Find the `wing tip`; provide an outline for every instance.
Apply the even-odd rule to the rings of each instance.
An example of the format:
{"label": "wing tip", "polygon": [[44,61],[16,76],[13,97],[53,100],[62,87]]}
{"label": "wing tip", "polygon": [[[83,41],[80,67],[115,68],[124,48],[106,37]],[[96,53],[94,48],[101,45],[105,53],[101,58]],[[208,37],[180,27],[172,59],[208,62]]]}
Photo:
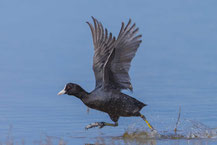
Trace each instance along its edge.
{"label": "wing tip", "polygon": [[133,22],[132,21],[131,17],[130,19],[129,17],[129,23]]}
{"label": "wing tip", "polygon": [[90,17],[94,20],[96,19],[92,16]]}

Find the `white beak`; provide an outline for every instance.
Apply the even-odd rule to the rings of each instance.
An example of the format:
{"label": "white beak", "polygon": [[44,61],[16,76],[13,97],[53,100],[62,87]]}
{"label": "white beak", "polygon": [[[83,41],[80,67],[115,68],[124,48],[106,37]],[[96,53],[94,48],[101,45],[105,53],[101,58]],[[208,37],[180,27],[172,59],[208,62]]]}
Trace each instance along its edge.
{"label": "white beak", "polygon": [[66,93],[65,88],[66,88],[66,84],[64,88],[64,89],[60,91],[57,95],[62,95]]}
{"label": "white beak", "polygon": [[62,95],[66,93],[65,88],[64,89],[60,91],[57,95]]}

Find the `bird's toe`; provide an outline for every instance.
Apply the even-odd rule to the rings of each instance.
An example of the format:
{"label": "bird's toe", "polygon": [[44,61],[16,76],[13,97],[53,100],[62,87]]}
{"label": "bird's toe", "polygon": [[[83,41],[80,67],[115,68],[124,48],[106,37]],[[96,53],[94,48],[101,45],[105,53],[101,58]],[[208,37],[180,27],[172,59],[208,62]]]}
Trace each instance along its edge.
{"label": "bird's toe", "polygon": [[95,123],[92,123],[88,125],[84,128],[87,130],[91,128],[96,127],[99,125]]}
{"label": "bird's toe", "polygon": [[98,122],[98,125],[100,129],[104,127],[105,126],[105,122]]}
{"label": "bird's toe", "polygon": [[106,125],[105,124],[104,122],[94,122],[96,123],[92,123],[86,126],[85,129],[87,130],[91,128],[96,127],[102,128]]}

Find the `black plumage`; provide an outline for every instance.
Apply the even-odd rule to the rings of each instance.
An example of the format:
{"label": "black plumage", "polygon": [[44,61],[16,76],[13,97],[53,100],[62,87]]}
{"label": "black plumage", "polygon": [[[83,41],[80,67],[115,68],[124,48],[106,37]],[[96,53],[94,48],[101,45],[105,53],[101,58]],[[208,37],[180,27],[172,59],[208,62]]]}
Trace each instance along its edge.
{"label": "black plumage", "polygon": [[138,29],[135,24],[135,23],[131,25],[131,18],[126,26],[122,21],[121,29],[117,38],[113,37],[112,33],[108,34],[108,30],[103,28],[103,25],[99,21],[92,17],[94,24],[87,22],[91,30],[93,41],[94,46],[93,69],[95,75],[96,83],[95,89],[89,93],[82,88],[78,85],[73,83],[68,83],[63,90],[58,93],[59,95],[64,94],[72,95],[80,99],[86,105],[91,108],[107,113],[115,124],[100,122],[93,123],[87,126],[86,129],[98,126],[101,128],[105,126],[118,126],[118,120],[120,116],[126,117],[133,116],[139,116],[143,118],[151,129],[154,129],[147,121],[144,115],[140,115],[140,110],[147,105],[132,97],[121,92],[122,89],[128,89],[132,91],[133,89],[132,85],[130,81],[129,71],[132,59],[133,59],[140,44],[142,35],[137,35]]}

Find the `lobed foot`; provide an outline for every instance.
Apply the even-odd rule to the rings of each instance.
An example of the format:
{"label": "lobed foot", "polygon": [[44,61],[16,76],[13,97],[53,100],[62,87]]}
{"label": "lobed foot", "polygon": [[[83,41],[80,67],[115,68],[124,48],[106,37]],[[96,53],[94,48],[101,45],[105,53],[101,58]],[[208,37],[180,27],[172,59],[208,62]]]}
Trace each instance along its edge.
{"label": "lobed foot", "polygon": [[96,123],[92,123],[86,126],[85,129],[87,130],[91,128],[96,127],[103,128],[105,126],[105,122],[94,122]]}

